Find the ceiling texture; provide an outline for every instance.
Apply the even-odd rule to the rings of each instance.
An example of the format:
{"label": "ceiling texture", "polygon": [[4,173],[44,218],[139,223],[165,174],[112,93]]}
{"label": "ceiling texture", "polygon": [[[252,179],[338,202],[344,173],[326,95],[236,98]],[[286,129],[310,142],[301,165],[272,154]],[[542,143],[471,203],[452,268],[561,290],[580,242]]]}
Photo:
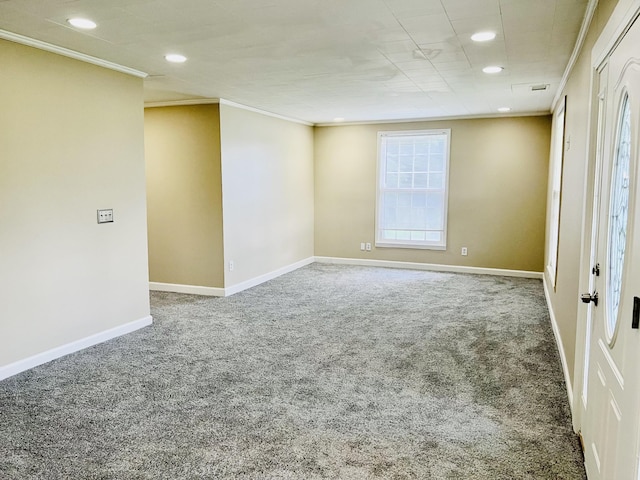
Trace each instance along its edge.
{"label": "ceiling texture", "polygon": [[[499,107],[511,107],[510,115],[548,112],[576,43],[589,0],[0,0],[0,29],[148,73],[144,82],[145,102],[219,98],[283,116],[316,124],[332,123],[339,116],[347,122],[485,116],[495,115]],[[98,24],[94,30],[79,30],[66,23],[72,17],[87,17]],[[488,30],[498,34],[493,42],[475,43],[469,38],[473,33]],[[163,57],[176,52],[189,58],[184,64],[170,64]],[[504,70],[492,76],[481,71],[487,65],[503,66]],[[548,85],[546,90],[531,89]]]}

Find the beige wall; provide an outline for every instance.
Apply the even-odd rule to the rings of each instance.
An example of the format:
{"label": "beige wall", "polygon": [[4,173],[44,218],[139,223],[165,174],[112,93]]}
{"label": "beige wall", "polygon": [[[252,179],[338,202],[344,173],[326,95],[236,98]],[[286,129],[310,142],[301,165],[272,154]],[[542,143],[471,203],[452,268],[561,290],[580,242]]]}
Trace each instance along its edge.
{"label": "beige wall", "polygon": [[[541,272],[543,268],[546,196],[551,120],[549,116],[481,119],[326,127],[316,127],[315,163],[315,253],[319,256],[374,259],[519,270]],[[377,146],[378,131],[424,129],[451,129],[451,147],[447,251],[383,248],[373,248],[372,252],[360,251],[360,242],[374,242]],[[468,247],[468,257],[460,256],[462,246]]]}
{"label": "beige wall", "polygon": [[[313,256],[313,220],[314,216],[313,175],[313,128],[227,105],[221,103],[220,110],[224,229],[225,286],[228,287],[274,271]],[[234,271],[229,271],[229,261],[234,261]]]}
{"label": "beige wall", "polygon": [[[0,367],[127,323],[149,316],[144,160],[142,80],[32,48],[0,40],[0,216]],[[96,210],[100,208],[114,208],[115,223],[97,225]]]}
{"label": "beige wall", "polygon": [[222,203],[219,108],[217,104],[209,105],[177,106],[157,108],[146,108],[145,113],[145,134],[149,245],[149,274],[151,282],[223,288],[224,284],[222,217]]}
{"label": "beige wall", "polygon": [[[562,94],[567,96],[565,138],[570,138],[570,148],[564,153],[562,190],[561,219],[559,233],[557,277],[555,291],[550,289],[551,306],[557,323],[571,384],[574,384],[577,314],[580,305],[578,299],[579,293],[583,208],[585,200],[585,173],[588,163],[588,156],[593,150],[587,151],[588,145],[594,146],[594,142],[589,143],[590,126],[593,121],[589,111],[591,76],[591,50],[613,10],[617,2],[613,0],[605,0],[599,2],[587,37],[578,60],[571,73],[566,86]],[[591,198],[593,190],[589,190],[586,198]],[[587,208],[590,212],[591,206],[587,201]],[[547,283],[551,286],[551,281],[547,277]]]}

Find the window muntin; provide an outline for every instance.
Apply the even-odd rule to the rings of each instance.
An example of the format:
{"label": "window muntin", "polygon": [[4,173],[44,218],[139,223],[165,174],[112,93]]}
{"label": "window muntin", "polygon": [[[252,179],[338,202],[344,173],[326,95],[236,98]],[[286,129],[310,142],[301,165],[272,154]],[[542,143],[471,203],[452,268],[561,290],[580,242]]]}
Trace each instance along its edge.
{"label": "window muntin", "polygon": [[631,143],[631,120],[629,99],[626,94],[623,100],[619,119],[618,136],[616,144],[615,159],[611,180],[611,187],[609,213],[609,226],[607,250],[608,266],[606,304],[607,302],[607,333],[610,339],[613,339],[618,320],[618,312],[621,294],[627,231],[629,204],[630,157]]}
{"label": "window muntin", "polygon": [[446,249],[446,234],[449,150],[450,130],[426,130],[403,132],[379,132],[379,141],[376,246]]}

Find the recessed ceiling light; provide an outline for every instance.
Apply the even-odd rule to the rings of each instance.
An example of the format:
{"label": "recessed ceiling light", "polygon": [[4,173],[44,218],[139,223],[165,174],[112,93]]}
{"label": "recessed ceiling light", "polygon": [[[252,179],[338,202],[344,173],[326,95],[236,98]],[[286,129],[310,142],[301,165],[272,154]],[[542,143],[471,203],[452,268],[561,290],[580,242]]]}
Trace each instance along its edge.
{"label": "recessed ceiling light", "polygon": [[501,107],[496,110],[501,113],[506,113],[511,111],[511,108],[509,107]]}
{"label": "recessed ceiling light", "polygon": [[180,54],[167,54],[166,56],[165,54],[165,58],[168,62],[175,63],[184,63],[187,59],[186,57]]}
{"label": "recessed ceiling light", "polygon": [[483,31],[485,32],[478,32],[472,35],[471,39],[476,42],[484,42],[493,40],[496,36],[496,32],[487,31]]}
{"label": "recessed ceiling light", "polygon": [[337,117],[332,120],[335,122],[344,122],[345,120],[345,118],[341,117]]}
{"label": "recessed ceiling light", "polygon": [[84,29],[95,29],[97,26],[97,24],[91,20],[84,18],[71,18],[67,20],[69,24],[77,28]]}
{"label": "recessed ceiling light", "polygon": [[488,67],[484,67],[482,71],[485,73],[490,74],[500,73],[500,72],[504,70],[504,68],[500,66],[486,66]]}

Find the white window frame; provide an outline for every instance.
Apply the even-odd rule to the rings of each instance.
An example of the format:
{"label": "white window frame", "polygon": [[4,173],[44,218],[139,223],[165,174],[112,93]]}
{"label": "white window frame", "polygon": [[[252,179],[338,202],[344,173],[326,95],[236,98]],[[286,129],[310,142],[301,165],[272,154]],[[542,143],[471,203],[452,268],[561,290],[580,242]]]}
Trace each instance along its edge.
{"label": "white window frame", "polygon": [[[376,247],[446,250],[447,240],[449,182],[450,157],[451,129],[431,129],[429,130],[397,131],[382,131],[378,133],[377,177],[376,188],[375,244]],[[442,236],[440,241],[422,240],[391,240],[381,238],[383,224],[382,197],[384,193],[394,189],[385,188],[384,182],[386,170],[386,143],[385,139],[406,136],[430,136],[433,135],[443,135],[447,138],[445,142],[443,179],[444,185],[442,189],[422,188],[398,189],[404,192],[417,192],[421,191],[426,192],[443,191],[442,217],[443,223]]]}
{"label": "white window frame", "polygon": [[562,188],[563,165],[565,146],[566,102],[566,96],[560,107],[555,113],[554,120],[551,143],[551,162],[550,169],[551,175],[550,188],[551,192],[550,201],[549,233],[547,250],[548,254],[548,261],[546,267],[552,286],[555,291],[557,276],[557,269],[559,249],[560,218],[561,212]]}

